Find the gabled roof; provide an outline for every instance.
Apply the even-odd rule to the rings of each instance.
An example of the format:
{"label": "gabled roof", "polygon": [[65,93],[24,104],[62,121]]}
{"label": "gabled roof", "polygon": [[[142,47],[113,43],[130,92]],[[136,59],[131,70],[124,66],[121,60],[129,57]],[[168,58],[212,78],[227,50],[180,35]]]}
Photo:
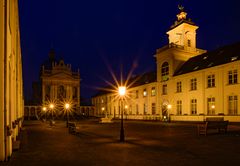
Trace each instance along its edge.
{"label": "gabled roof", "polygon": [[228,46],[221,47],[215,50],[211,51],[205,53],[191,58],[187,61],[175,72],[174,76],[175,76],[192,72],[208,68],[216,66],[221,65],[232,62],[238,60],[240,60],[240,42],[238,42],[231,45],[226,45]]}
{"label": "gabled roof", "polygon": [[150,83],[158,81],[157,80],[157,76],[156,71],[151,71],[153,72],[148,72],[141,75],[136,76],[130,79],[129,83],[134,82],[132,86],[130,87],[132,88],[138,86],[139,86]]}
{"label": "gabled roof", "polygon": [[[153,83],[151,82],[156,82],[157,80],[157,78],[156,71],[152,71],[154,72],[148,72],[141,75],[138,75],[131,78],[128,82],[129,85],[131,85],[130,88],[137,87],[135,86],[140,86],[146,84]],[[92,97],[95,97],[107,94],[112,93],[112,92],[105,90],[100,90]],[[110,86],[107,86],[102,89],[114,89]],[[132,82],[132,86],[131,84]]]}

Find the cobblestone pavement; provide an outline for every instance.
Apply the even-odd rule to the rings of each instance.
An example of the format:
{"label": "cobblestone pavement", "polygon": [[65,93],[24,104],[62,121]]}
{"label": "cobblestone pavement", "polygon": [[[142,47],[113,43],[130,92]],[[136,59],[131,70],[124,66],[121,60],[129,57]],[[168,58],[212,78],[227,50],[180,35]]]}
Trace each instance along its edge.
{"label": "cobblestone pavement", "polygon": [[44,123],[39,121],[25,121],[23,129],[20,136],[21,142],[21,146],[19,150],[14,152],[9,162],[0,163],[0,165],[20,166],[51,165],[58,166],[62,165],[111,166],[139,166],[154,165],[163,166],[171,165],[178,166],[227,165],[240,165],[240,125],[229,125],[229,129],[227,134],[211,134],[207,136],[197,136],[197,129],[196,124],[151,122],[135,121],[124,121],[126,143],[119,143],[120,124],[118,120],[109,124],[103,124],[99,123],[95,120],[84,120],[79,122],[80,132],[79,136],[69,134],[65,122],[57,121],[55,126],[51,127],[48,123]]}

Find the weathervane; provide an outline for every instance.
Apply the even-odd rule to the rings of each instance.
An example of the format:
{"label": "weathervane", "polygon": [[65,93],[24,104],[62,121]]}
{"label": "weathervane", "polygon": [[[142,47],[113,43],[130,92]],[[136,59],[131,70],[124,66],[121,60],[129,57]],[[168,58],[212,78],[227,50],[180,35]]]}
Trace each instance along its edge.
{"label": "weathervane", "polygon": [[181,12],[185,11],[184,10],[184,6],[181,4],[183,4],[183,0],[179,0],[179,4],[178,7]]}
{"label": "weathervane", "polygon": [[183,7],[182,2],[181,0],[178,6],[178,7],[180,11],[181,12],[177,15],[178,21],[182,20],[186,20],[187,13],[184,11],[184,5]]}
{"label": "weathervane", "polygon": [[184,11],[184,6],[179,4],[178,7],[180,11]]}

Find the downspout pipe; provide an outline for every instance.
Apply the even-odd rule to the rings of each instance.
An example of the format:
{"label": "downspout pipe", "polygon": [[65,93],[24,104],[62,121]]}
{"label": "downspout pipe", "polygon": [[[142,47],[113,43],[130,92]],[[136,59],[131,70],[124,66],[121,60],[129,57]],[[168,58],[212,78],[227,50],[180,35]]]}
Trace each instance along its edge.
{"label": "downspout pipe", "polygon": [[6,162],[8,158],[7,157],[7,13],[8,15],[7,8],[7,4],[8,6],[7,0],[4,0],[4,139],[5,155],[5,160]]}

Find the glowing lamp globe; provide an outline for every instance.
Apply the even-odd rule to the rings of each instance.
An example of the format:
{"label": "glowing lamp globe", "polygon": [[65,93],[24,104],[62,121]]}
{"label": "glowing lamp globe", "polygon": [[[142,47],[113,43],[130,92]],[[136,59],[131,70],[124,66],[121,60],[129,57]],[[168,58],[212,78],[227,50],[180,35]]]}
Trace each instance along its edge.
{"label": "glowing lamp globe", "polygon": [[124,96],[126,92],[126,87],[122,86],[121,85],[118,89],[119,94],[120,96]]}
{"label": "glowing lamp globe", "polygon": [[52,109],[54,108],[54,105],[52,104],[51,103],[49,107]]}
{"label": "glowing lamp globe", "polygon": [[65,106],[65,107],[67,110],[70,106],[70,104],[66,103]]}

